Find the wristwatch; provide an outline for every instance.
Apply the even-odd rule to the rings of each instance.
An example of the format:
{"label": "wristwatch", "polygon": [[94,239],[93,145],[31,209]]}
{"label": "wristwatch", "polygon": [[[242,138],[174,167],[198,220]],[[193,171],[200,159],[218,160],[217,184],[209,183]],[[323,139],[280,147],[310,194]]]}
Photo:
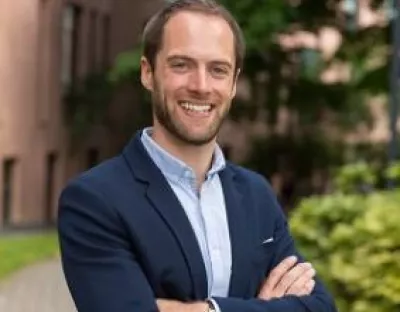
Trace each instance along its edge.
{"label": "wristwatch", "polygon": [[207,299],[206,302],[208,306],[208,308],[206,312],[216,312],[216,309],[213,303],[210,299]]}

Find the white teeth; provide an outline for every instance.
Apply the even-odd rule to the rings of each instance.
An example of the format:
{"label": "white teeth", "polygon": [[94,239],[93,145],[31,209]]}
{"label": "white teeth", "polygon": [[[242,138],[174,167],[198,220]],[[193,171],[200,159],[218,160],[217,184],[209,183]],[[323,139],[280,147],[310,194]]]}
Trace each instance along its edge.
{"label": "white teeth", "polygon": [[188,102],[184,102],[179,104],[184,108],[188,110],[199,112],[206,112],[210,110],[211,109],[211,105],[209,104],[203,105],[205,104],[193,104]]}

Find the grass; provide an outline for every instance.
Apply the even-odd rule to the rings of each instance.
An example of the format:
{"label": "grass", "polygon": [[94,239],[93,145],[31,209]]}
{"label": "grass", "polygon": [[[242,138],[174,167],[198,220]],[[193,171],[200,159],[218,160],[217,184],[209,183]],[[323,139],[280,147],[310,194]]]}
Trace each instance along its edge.
{"label": "grass", "polygon": [[57,256],[58,252],[58,244],[57,235],[53,232],[42,234],[35,234],[12,236],[8,236],[0,237],[0,280],[14,272],[24,267],[39,261],[51,258]]}

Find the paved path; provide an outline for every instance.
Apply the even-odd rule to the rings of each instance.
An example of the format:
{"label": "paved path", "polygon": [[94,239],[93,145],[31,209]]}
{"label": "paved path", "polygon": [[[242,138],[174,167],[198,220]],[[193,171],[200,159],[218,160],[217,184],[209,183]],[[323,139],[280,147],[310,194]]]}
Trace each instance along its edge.
{"label": "paved path", "polygon": [[0,285],[0,312],[76,312],[75,308],[66,286],[62,272],[60,263],[58,259],[28,267],[11,276]]}

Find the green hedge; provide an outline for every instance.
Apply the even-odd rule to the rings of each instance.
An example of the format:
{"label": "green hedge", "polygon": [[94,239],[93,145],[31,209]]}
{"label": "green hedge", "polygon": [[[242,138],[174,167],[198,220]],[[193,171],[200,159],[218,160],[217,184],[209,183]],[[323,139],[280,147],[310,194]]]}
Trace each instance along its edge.
{"label": "green hedge", "polygon": [[301,202],[298,208],[294,210],[290,218],[290,224],[296,241],[304,255],[313,263],[322,278],[334,295],[340,312],[387,312],[400,311],[400,190],[394,191],[378,192],[367,194],[346,194],[339,193],[325,196],[308,198]]}

